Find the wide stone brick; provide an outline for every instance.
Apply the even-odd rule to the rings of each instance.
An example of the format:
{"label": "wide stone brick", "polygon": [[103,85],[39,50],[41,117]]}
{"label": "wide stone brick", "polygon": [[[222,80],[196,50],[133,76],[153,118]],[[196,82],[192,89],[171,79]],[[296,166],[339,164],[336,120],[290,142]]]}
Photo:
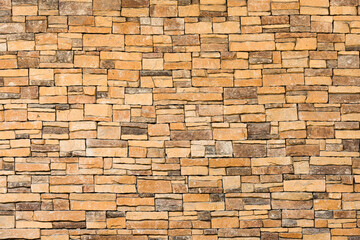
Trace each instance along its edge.
{"label": "wide stone brick", "polygon": [[73,0],[0,0],[0,239],[85,240],[213,240],[247,239],[276,240],[282,239],[359,240],[360,178],[360,139],[359,0]]}

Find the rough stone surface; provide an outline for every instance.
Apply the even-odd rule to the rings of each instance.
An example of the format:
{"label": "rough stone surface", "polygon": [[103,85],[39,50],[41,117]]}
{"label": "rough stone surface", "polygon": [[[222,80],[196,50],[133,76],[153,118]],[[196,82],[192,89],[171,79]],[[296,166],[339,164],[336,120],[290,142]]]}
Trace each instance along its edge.
{"label": "rough stone surface", "polygon": [[360,240],[360,33],[360,0],[0,0],[0,239],[70,240],[288,240],[292,239],[317,240]]}

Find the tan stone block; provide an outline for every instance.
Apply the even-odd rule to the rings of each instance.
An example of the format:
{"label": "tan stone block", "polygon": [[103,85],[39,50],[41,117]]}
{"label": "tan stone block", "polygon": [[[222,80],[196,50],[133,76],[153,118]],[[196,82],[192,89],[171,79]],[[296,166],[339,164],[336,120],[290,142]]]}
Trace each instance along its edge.
{"label": "tan stone block", "polygon": [[291,165],[292,163],[292,161],[290,157],[269,157],[267,158],[253,158],[251,162],[252,166],[256,167],[263,166],[280,165]]}
{"label": "tan stone block", "polygon": [[100,126],[99,125],[98,130],[97,138],[102,139],[120,139],[120,127],[114,126],[115,127],[109,126]]}
{"label": "tan stone block", "polygon": [[10,229],[15,227],[15,220],[14,216],[0,216],[0,228],[2,229],[6,229],[10,228]]}
{"label": "tan stone block", "polygon": [[284,191],[296,191],[315,192],[321,192],[325,191],[325,180],[285,180],[284,183]]}
{"label": "tan stone block", "polygon": [[138,190],[141,193],[171,193],[172,191],[171,183],[170,181],[160,180],[138,180],[137,184]]}
{"label": "tan stone block", "polygon": [[220,158],[216,159],[210,159],[209,162],[209,167],[241,167],[250,166],[250,159],[248,158]]}
{"label": "tan stone block", "polygon": [[215,128],[213,131],[213,138],[216,140],[241,140],[246,139],[247,135],[247,133],[246,128],[231,128],[227,129],[221,128]]}
{"label": "tan stone block", "polygon": [[6,121],[27,121],[27,110],[6,110],[4,113],[5,122]]}
{"label": "tan stone block", "polygon": [[87,148],[86,151],[86,156],[105,157],[127,157],[127,148],[108,148],[105,147],[101,148]]}
{"label": "tan stone block", "polygon": [[116,204],[114,200],[113,202],[107,201],[71,201],[70,205],[72,210],[82,210],[91,211],[112,210],[116,210]]}
{"label": "tan stone block", "polygon": [[165,136],[170,135],[169,125],[167,124],[152,124],[148,125],[148,134],[151,136]]}
{"label": "tan stone block", "polygon": [[40,229],[21,229],[17,228],[19,229],[0,229],[0,239],[36,239],[40,238]]}
{"label": "tan stone block", "polygon": [[83,55],[77,55],[75,56],[74,57],[74,65],[75,67],[84,68],[98,68],[99,66],[99,56]]}
{"label": "tan stone block", "polygon": [[85,34],[83,37],[83,43],[84,47],[105,47],[120,48],[124,48],[124,35],[112,34]]}
{"label": "tan stone block", "polygon": [[200,14],[200,8],[198,4],[191,4],[193,5],[182,6],[178,6],[178,13],[179,17],[184,17],[199,16]]}
{"label": "tan stone block", "polygon": [[150,35],[126,35],[125,38],[125,45],[140,46],[152,46],[153,44],[153,37]]}
{"label": "tan stone block", "polygon": [[314,209],[317,210],[340,210],[341,208],[341,200],[337,200],[323,199],[315,199],[314,202]]}
{"label": "tan stone block", "polygon": [[22,40],[19,40],[15,41],[9,41],[8,44],[8,50],[11,51],[28,51],[35,50],[35,42],[33,41]]}
{"label": "tan stone block", "polygon": [[127,22],[123,23],[113,23],[113,33],[126,34],[140,34],[140,27],[139,23],[135,22]]}
{"label": "tan stone block", "polygon": [[22,202],[36,202],[40,201],[40,194],[28,193],[7,193],[5,194],[0,194],[1,198],[0,197],[0,202],[3,203]]}
{"label": "tan stone block", "polygon": [[122,8],[121,11],[121,15],[125,17],[148,17],[149,15],[149,8]]}
{"label": "tan stone block", "polygon": [[214,33],[239,33],[240,31],[240,23],[238,22],[225,22],[221,23],[213,23],[213,29]]}
{"label": "tan stone block", "polygon": [[94,116],[107,117],[111,117],[112,113],[112,107],[111,105],[103,104],[85,104],[85,115],[88,116]]}
{"label": "tan stone block", "polygon": [[85,140],[61,140],[60,143],[60,151],[63,152],[81,151],[84,151],[85,149]]}
{"label": "tan stone block", "polygon": [[317,39],[315,38],[298,38],[296,42],[295,49],[296,50],[315,50],[317,47]]}
{"label": "tan stone block", "polygon": [[116,218],[107,218],[106,220],[107,224],[107,228],[114,229],[125,228],[126,226],[126,219],[123,217],[120,217]]}
{"label": "tan stone block", "polygon": [[156,220],[158,221],[150,220],[148,221],[128,221],[127,224],[127,228],[130,229],[168,229],[168,225],[169,225],[168,221],[162,221]]}
{"label": "tan stone block", "polygon": [[215,218],[211,219],[211,222],[212,228],[238,228],[239,226],[239,219],[236,217],[224,217],[222,218]]}
{"label": "tan stone block", "polygon": [[154,206],[154,198],[117,198],[117,205],[124,206]]}
{"label": "tan stone block", "polygon": [[54,70],[52,69],[30,69],[30,80],[54,80]]}
{"label": "tan stone block", "polygon": [[143,59],[142,62],[142,66],[144,70],[162,70],[164,69],[163,60],[164,59],[160,58],[158,59]]}
{"label": "tan stone block", "polygon": [[65,86],[78,85],[82,85],[82,75],[80,74],[74,74],[70,73],[68,74],[56,74],[55,77],[55,85],[58,86]]}
{"label": "tan stone block", "polygon": [[138,94],[125,94],[125,104],[134,105],[152,105],[153,98],[152,93],[140,93]]}
{"label": "tan stone block", "polygon": [[340,113],[336,112],[301,112],[303,111],[299,112],[299,118],[300,120],[311,121],[339,121],[340,119]]}
{"label": "tan stone block", "polygon": [[258,11],[262,12],[269,11],[270,9],[270,0],[249,0],[248,5],[248,10],[251,11]]}
{"label": "tan stone block", "polygon": [[194,58],[193,61],[193,68],[206,69],[219,69],[220,67],[220,59],[214,59],[198,58]]}
{"label": "tan stone block", "polygon": [[127,212],[126,215],[126,219],[129,220],[153,220],[151,219],[157,220],[164,219],[168,219],[168,213],[166,212]]}
{"label": "tan stone block", "polygon": [[34,214],[34,220],[39,221],[84,221],[85,219],[85,211],[35,211]]}
{"label": "tan stone block", "polygon": [[175,5],[159,4],[155,4],[150,6],[150,16],[153,17],[176,17],[177,15],[177,6]]}
{"label": "tan stone block", "polygon": [[266,120],[269,121],[293,121],[298,119],[297,113],[297,109],[295,108],[275,108],[271,109],[267,109],[266,112]]}
{"label": "tan stone block", "polygon": [[224,202],[200,202],[198,203],[184,203],[184,210],[187,211],[220,211],[224,210]]}
{"label": "tan stone block", "polygon": [[270,41],[266,41],[252,42],[248,41],[250,42],[230,42],[230,43],[229,47],[230,51],[271,51],[275,50],[275,43]]}

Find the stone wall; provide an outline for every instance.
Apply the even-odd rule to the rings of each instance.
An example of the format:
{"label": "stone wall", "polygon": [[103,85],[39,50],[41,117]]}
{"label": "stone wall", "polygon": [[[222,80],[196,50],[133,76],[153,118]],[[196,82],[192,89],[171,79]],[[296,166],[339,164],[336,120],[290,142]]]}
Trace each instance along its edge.
{"label": "stone wall", "polygon": [[359,155],[360,87],[359,53],[360,47],[359,0],[20,0],[0,0],[0,239],[81,240],[257,240],[303,239],[308,240],[360,240],[360,159]]}

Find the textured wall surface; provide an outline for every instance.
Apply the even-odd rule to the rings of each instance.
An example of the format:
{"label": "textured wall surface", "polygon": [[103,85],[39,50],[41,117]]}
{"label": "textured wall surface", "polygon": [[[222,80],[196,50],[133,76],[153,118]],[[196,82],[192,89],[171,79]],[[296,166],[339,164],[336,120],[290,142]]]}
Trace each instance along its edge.
{"label": "textured wall surface", "polygon": [[360,240],[360,159],[359,155],[360,85],[359,53],[360,47],[359,0],[85,0],[0,0],[0,239],[82,240],[260,240],[300,239],[309,240]]}

